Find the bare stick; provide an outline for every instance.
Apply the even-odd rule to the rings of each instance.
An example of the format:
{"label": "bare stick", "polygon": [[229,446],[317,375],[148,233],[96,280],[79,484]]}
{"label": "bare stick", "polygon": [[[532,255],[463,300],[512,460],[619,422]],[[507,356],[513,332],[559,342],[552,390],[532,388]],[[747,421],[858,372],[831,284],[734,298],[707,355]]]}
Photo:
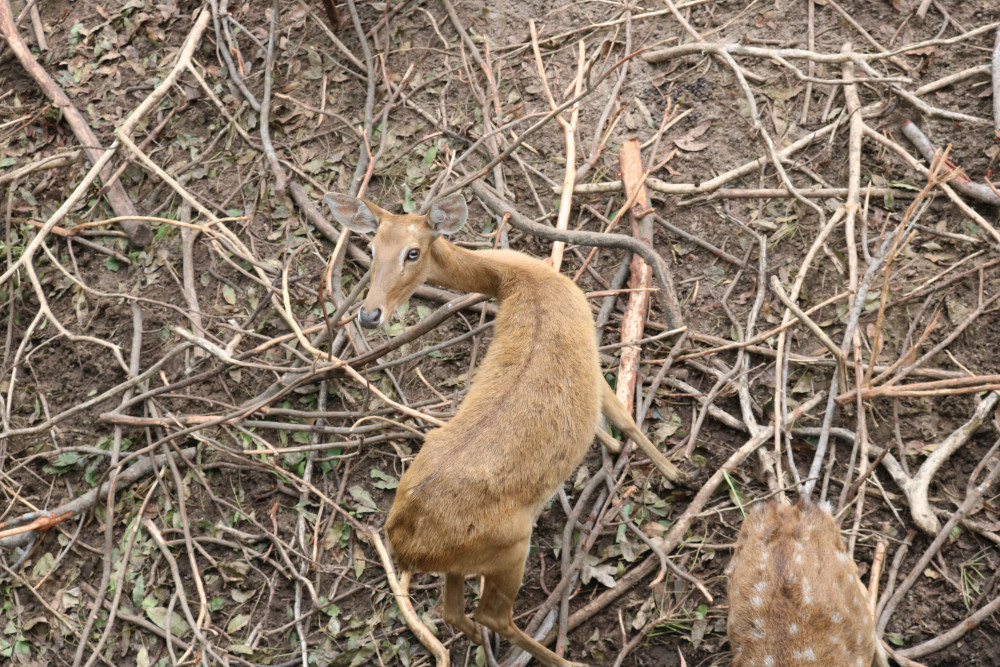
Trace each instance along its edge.
{"label": "bare stick", "polygon": [[[576,170],[575,166],[576,156],[575,134],[579,112],[579,104],[577,103],[570,109],[570,118],[568,122],[561,113],[555,117],[563,130],[566,151],[563,190],[560,201],[556,224],[557,229],[566,231],[572,207],[572,186],[576,179]],[[558,108],[549,87],[537,41],[537,33],[534,21],[530,20],[529,25],[535,61],[551,111]],[[584,43],[580,41],[579,46],[578,69],[574,84],[576,97],[580,96],[584,74]],[[556,271],[560,271],[565,242],[556,240],[552,248],[552,263]]]}
{"label": "bare stick", "polygon": [[401,613],[407,625],[424,647],[434,656],[437,667],[447,667],[451,664],[448,651],[419,618],[416,613],[410,600],[408,590],[411,576],[409,572],[403,572],[398,580],[391,559],[378,533],[372,529],[368,529],[365,534],[378,553],[386,573],[386,577]]}
{"label": "bare stick", "polygon": [[228,17],[228,12],[220,12],[218,0],[208,0],[212,10],[212,16],[218,45],[217,50],[221,53],[230,77],[253,109],[259,113],[260,105],[254,95],[247,87],[230,53],[229,34],[223,27],[220,17],[220,13],[224,13]]}
{"label": "bare stick", "polygon": [[[28,73],[38,84],[43,92],[60,110],[92,164],[97,164],[103,155],[99,140],[80,111],[74,106],[62,89],[39,63],[34,60],[29,49],[22,39],[15,25],[8,0],[0,0],[0,31],[10,48]],[[111,166],[105,166],[100,172],[102,180],[107,186],[106,194],[109,203],[117,216],[129,218],[138,215],[135,207],[119,180],[109,184]],[[130,219],[121,224],[133,243],[139,246],[147,246],[152,240],[152,232],[147,224]]]}
{"label": "bare stick", "polygon": [[919,87],[912,93],[919,97],[978,75],[989,75],[991,69],[990,65],[979,65],[948,75]]}
{"label": "bare stick", "polygon": [[641,255],[652,267],[661,288],[658,293],[668,328],[683,328],[683,320],[673,287],[672,275],[666,262],[655,250],[634,238],[618,234],[607,234],[567,230],[562,232],[530,220],[497,195],[490,187],[478,180],[471,183],[471,190],[497,214],[510,213],[509,221],[512,226],[538,237],[549,240],[561,240],[586,245],[624,249]]}
{"label": "bare stick", "polygon": [[929,640],[910,648],[897,651],[897,655],[906,659],[923,657],[940,650],[954,643],[988,619],[1000,609],[1000,595],[971,615],[943,633]]}
{"label": "bare stick", "polygon": [[[678,22],[691,37],[697,42],[702,42],[702,36],[681,14],[672,0],[664,0],[668,8]],[[743,76],[754,81],[759,84],[764,82],[765,78],[751,72],[741,67],[738,69]]]}
{"label": "bare stick", "polygon": [[[814,19],[815,9],[815,3],[811,0],[806,0],[807,12],[807,47],[811,51],[815,49],[815,23]],[[812,95],[813,81],[807,81],[803,96],[803,105],[800,120],[800,125],[805,125],[808,121],[808,114]],[[812,78],[815,74],[815,62],[809,61],[807,67],[807,75]]]}
{"label": "bare stick", "polygon": [[39,51],[44,53],[49,50],[44,31],[44,27],[38,10],[38,6],[36,2],[32,2],[28,9],[33,31]]}
{"label": "bare stick", "polygon": [[[25,247],[21,255],[0,277],[0,284],[5,283],[17,271],[31,261],[34,254],[52,229],[67,215],[86,194],[93,183],[101,172],[108,164],[118,148],[117,140],[104,152],[65,201],[49,218],[37,233]],[[5,3],[0,0],[0,14]]]}
{"label": "bare stick", "polygon": [[[854,62],[843,63],[842,73],[846,109],[849,115],[848,182],[848,195],[844,205],[846,210],[844,231],[848,262],[848,290],[851,294],[849,307],[856,310],[858,297],[864,298],[860,291],[858,262],[856,222],[860,214],[861,154],[864,122],[860,112],[861,106],[854,77]],[[861,489],[857,496],[857,507],[854,518],[854,528],[850,533],[848,552],[853,559],[856,537],[863,512],[867,474],[870,463],[867,456],[869,443],[866,412],[859,400],[857,407],[857,437],[850,461],[858,460]],[[850,333],[850,341],[855,361],[862,358],[861,339],[858,329],[854,328]],[[861,364],[855,367],[855,384],[861,384],[863,374]],[[848,53],[853,49],[849,41],[843,45],[842,52]],[[846,374],[840,378],[844,387],[848,387]],[[847,500],[847,494],[841,496],[841,507]],[[872,354],[873,358],[878,358],[877,348]],[[848,343],[845,331],[844,350]],[[852,471],[848,470],[848,480]]]}
{"label": "bare stick", "polygon": [[[632,138],[625,142],[619,150],[619,163],[626,194],[633,202],[628,211],[634,234],[643,243],[652,246],[652,208],[643,180],[643,171],[638,139]],[[630,292],[621,327],[621,342],[634,341],[642,338],[650,297],[648,290],[652,280],[652,271],[640,255],[633,255],[630,268],[629,287],[637,291]],[[636,383],[638,378],[641,350],[639,346],[633,345],[622,348],[616,394],[628,413],[632,415]]]}
{"label": "bare stick", "polygon": [[[696,195],[714,191],[724,184],[752,173],[768,162],[768,156],[763,156],[700,183],[670,183],[654,177],[647,177],[646,182],[647,187],[654,191],[670,195]],[[840,123],[831,123],[800,138],[777,152],[778,158],[785,159],[817,140],[834,132]],[[574,194],[592,194],[622,191],[622,181],[608,181],[599,183],[574,185]],[[562,188],[553,188],[558,194]],[[864,111],[869,112],[873,110],[866,107]]]}
{"label": "bare stick", "polygon": [[[950,537],[952,529],[978,504],[1000,473],[1000,466],[994,466],[984,480],[970,492],[960,507],[954,512],[949,520],[940,530],[934,540],[887,602],[880,616],[877,627],[880,633],[884,630],[888,622],[902,598],[910,589],[922,574],[931,560]],[[990,449],[989,455],[992,455],[996,447]]]}
{"label": "bare stick", "polygon": [[211,16],[207,9],[202,9],[190,31],[179,49],[176,61],[170,71],[149,95],[133,110],[122,124],[116,131],[117,135],[131,137],[140,120],[157,105],[177,81],[180,74],[190,65],[195,49],[200,45],[202,37]]}
{"label": "bare stick", "polygon": [[833,0],[827,0],[827,4],[837,12],[869,42],[873,46],[885,57],[889,58],[890,61],[905,71],[910,71],[906,63],[896,56],[888,54],[886,49],[879,44],[853,17],[843,9]]}
{"label": "bare stick", "polygon": [[[190,313],[189,318],[194,332],[200,336],[205,336],[205,330],[203,326],[201,309],[198,300],[195,273],[194,246],[198,236],[198,231],[187,227],[181,227],[182,249],[182,291]],[[191,213],[190,206],[187,202],[182,202],[180,214],[183,222],[189,222]]]}
{"label": "bare stick", "polygon": [[993,108],[993,117],[995,132],[995,138],[1000,142],[1000,28],[998,28],[994,47],[992,54],[991,69]]}
{"label": "bare stick", "polygon": [[[712,475],[695,496],[684,511],[673,523],[670,530],[660,543],[661,550],[666,554],[671,553],[681,542],[695,519],[715,493],[727,474],[731,474],[749,455],[773,437],[774,428],[773,424],[763,428],[730,456],[722,466]],[[569,630],[573,629],[598,610],[604,608],[623,594],[642,579],[656,570],[659,564],[658,558],[654,554],[631,570],[616,582],[615,588],[605,591],[571,616],[568,625]],[[816,407],[826,395],[821,390],[790,413],[785,425],[789,427],[802,415]],[[546,639],[554,638],[551,633]]]}
{"label": "bare stick", "polygon": [[782,303],[808,328],[833,355],[837,361],[838,372],[843,386],[847,386],[846,381],[846,361],[843,353],[840,349],[818,325],[789,298],[782,288],[780,280],[777,275],[771,275],[771,286],[772,290]]}
{"label": "bare stick", "polygon": [[[48,510],[42,513],[34,513],[31,519],[41,516],[57,516],[68,513],[77,514],[93,507],[95,503],[105,498],[111,489],[113,483],[109,481],[102,484],[100,488],[92,490],[52,510]],[[114,481],[114,489],[121,489],[135,482],[148,474],[156,467],[163,465],[170,454],[142,458],[129,468],[118,475]],[[14,539],[6,539],[0,540],[0,548],[10,548],[26,540],[21,536]],[[193,458],[198,448],[192,447],[180,451],[180,455],[186,458]]]}
{"label": "bare stick", "polygon": [[980,402],[971,418],[942,441],[922,464],[913,478],[900,484],[910,503],[910,510],[914,521],[921,530],[932,535],[937,533],[940,528],[940,523],[930,504],[929,489],[931,482],[938,471],[958,449],[968,442],[1000,400],[1000,394],[993,390]]}
{"label": "bare stick", "polygon": [[884,564],[887,545],[883,539],[879,538],[876,545],[876,549],[873,558],[869,579],[869,613],[874,621],[877,620],[875,614],[879,588],[879,581]]}
{"label": "bare stick", "polygon": [[922,42],[912,43],[896,49],[879,53],[863,53],[854,51],[849,54],[820,53],[801,49],[781,49],[765,48],[734,43],[728,44],[705,42],[696,42],[644,53],[643,58],[649,62],[657,63],[682,55],[701,54],[724,50],[734,55],[741,55],[765,58],[805,59],[825,63],[841,63],[850,60],[860,64],[931,47],[956,43],[964,41],[983,33],[995,30],[1000,26],[1000,22],[993,22],[978,27],[963,34],[951,38],[927,40]]}
{"label": "bare stick", "polygon": [[[971,180],[964,170],[949,160],[945,160],[945,168],[954,172],[948,182],[958,191],[975,200],[994,206],[1000,206],[1000,194],[987,184],[977,183]],[[932,162],[940,151],[934,146],[923,132],[911,121],[907,120],[902,123],[903,134],[911,141],[928,163]]]}
{"label": "bare stick", "polygon": [[80,150],[73,150],[44,157],[0,176],[0,185],[17,180],[29,174],[40,170],[60,168],[77,165],[80,155]]}
{"label": "bare stick", "polygon": [[[723,188],[715,191],[707,195],[677,202],[677,207],[688,206],[702,202],[723,199],[781,199],[791,197],[791,193],[786,188]],[[799,194],[808,198],[826,199],[831,198],[842,198],[848,196],[848,188],[833,187],[827,188],[799,189]],[[874,198],[881,198],[888,195],[895,199],[912,199],[916,194],[912,191],[881,187],[866,187],[864,192]]]}
{"label": "bare stick", "polygon": [[272,5],[272,15],[270,23],[264,70],[264,88],[260,111],[260,136],[264,152],[275,176],[274,190],[280,195],[285,195],[287,180],[284,170],[280,164],[270,136],[270,113],[272,81],[273,77],[274,47],[278,24],[279,9],[278,0],[273,0]]}
{"label": "bare stick", "polygon": [[[936,184],[955,205],[978,225],[991,235],[995,241],[1000,244],[1000,232],[981,215],[966,203],[946,181],[939,179]],[[930,170],[916,159],[904,148],[897,143],[866,125],[864,128],[865,136],[888,147],[901,157],[913,168],[925,175],[930,175]]]}
{"label": "bare stick", "polygon": [[[818,62],[831,63],[854,62],[870,76],[868,80],[884,82],[896,94],[926,114],[969,123],[975,125],[991,125],[989,120],[955,111],[933,107],[889,78],[881,76],[868,62],[873,59],[873,54],[860,54],[855,52],[836,54],[823,54],[797,49],[769,49],[738,44],[725,44],[700,42],[672,47],[660,51],[646,52],[643,57],[650,62],[658,62],[687,55],[715,54],[730,58],[735,55],[744,55],[773,59],[789,69],[801,80],[809,80],[807,76],[793,66],[785,59],[792,58],[803,58]],[[874,54],[874,58],[890,56],[887,54]],[[850,79],[853,84],[866,79]],[[827,84],[833,81],[820,81]]]}

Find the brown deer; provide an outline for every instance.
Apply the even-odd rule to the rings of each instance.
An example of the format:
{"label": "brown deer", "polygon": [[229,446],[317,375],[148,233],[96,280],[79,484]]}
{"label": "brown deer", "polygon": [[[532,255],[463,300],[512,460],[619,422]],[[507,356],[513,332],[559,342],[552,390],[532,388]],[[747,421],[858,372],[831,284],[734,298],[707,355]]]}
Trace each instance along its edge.
{"label": "brown deer", "polygon": [[680,481],[683,476],[642,433],[601,375],[592,312],[581,290],[545,262],[511,250],[467,251],[442,238],[459,230],[468,218],[464,198],[457,193],[435,201],[426,215],[392,215],[367,200],[332,193],[324,197],[338,223],[358,233],[374,233],[371,285],[358,317],[365,328],[377,328],[425,281],[447,288],[489,295],[499,300],[493,340],[456,415],[443,427],[428,432],[421,449],[401,479],[385,526],[389,541],[402,571],[444,573],[443,619],[479,644],[480,626],[465,614],[464,576],[480,574],[485,580],[474,618],[551,667],[573,666],[513,625],[512,604],[521,584],[533,523],[545,504],[580,463],[599,428],[602,413],[634,441],[670,481]]}
{"label": "brown deer", "polygon": [[731,561],[727,567],[729,607],[727,630],[732,650],[734,667],[815,667],[819,666],[864,667],[887,664],[884,651],[877,640],[874,624],[868,610],[866,590],[859,580],[857,567],[843,546],[839,530],[827,508],[802,501],[793,506],[772,501],[756,506],[744,520]]}

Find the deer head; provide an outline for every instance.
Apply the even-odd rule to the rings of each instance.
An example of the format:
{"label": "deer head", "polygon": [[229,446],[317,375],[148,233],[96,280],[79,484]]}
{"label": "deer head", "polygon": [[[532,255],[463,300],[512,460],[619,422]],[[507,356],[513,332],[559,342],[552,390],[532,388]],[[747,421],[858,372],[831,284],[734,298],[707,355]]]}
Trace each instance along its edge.
{"label": "deer head", "polygon": [[334,220],[348,229],[363,234],[376,233],[371,246],[373,258],[369,291],[359,314],[359,322],[364,328],[374,329],[384,323],[388,316],[426,280],[431,266],[430,247],[439,236],[451,234],[459,230],[465,223],[468,212],[464,197],[458,192],[435,201],[425,215],[391,214],[369,201],[345,195],[329,193],[324,198],[332,213]]}

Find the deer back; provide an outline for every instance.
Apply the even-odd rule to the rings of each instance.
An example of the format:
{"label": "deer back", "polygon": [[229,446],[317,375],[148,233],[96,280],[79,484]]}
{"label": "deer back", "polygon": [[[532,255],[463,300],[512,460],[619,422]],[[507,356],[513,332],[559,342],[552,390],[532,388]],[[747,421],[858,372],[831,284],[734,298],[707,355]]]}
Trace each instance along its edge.
{"label": "deer back", "polygon": [[734,655],[734,667],[782,667],[827,665],[866,667],[872,663],[876,642],[874,626],[868,611],[865,592],[859,581],[857,567],[844,549],[838,529],[828,508],[802,502],[791,507],[772,501],[755,507],[745,519],[729,566],[727,588],[730,606],[727,630]]}

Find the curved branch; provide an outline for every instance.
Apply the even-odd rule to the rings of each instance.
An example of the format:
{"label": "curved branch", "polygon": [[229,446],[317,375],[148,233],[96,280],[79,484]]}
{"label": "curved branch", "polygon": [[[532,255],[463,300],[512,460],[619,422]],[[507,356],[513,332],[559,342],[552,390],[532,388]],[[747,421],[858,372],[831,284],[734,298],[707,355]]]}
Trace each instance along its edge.
{"label": "curved branch", "polygon": [[679,304],[674,289],[671,271],[665,260],[650,246],[635,238],[617,234],[566,230],[562,231],[532,221],[515,209],[481,181],[474,181],[470,186],[475,195],[484,201],[497,215],[510,214],[509,222],[513,227],[537,237],[552,241],[562,241],[584,245],[627,250],[642,257],[652,267],[660,287],[658,294],[667,324],[668,328],[679,328],[684,326]]}

